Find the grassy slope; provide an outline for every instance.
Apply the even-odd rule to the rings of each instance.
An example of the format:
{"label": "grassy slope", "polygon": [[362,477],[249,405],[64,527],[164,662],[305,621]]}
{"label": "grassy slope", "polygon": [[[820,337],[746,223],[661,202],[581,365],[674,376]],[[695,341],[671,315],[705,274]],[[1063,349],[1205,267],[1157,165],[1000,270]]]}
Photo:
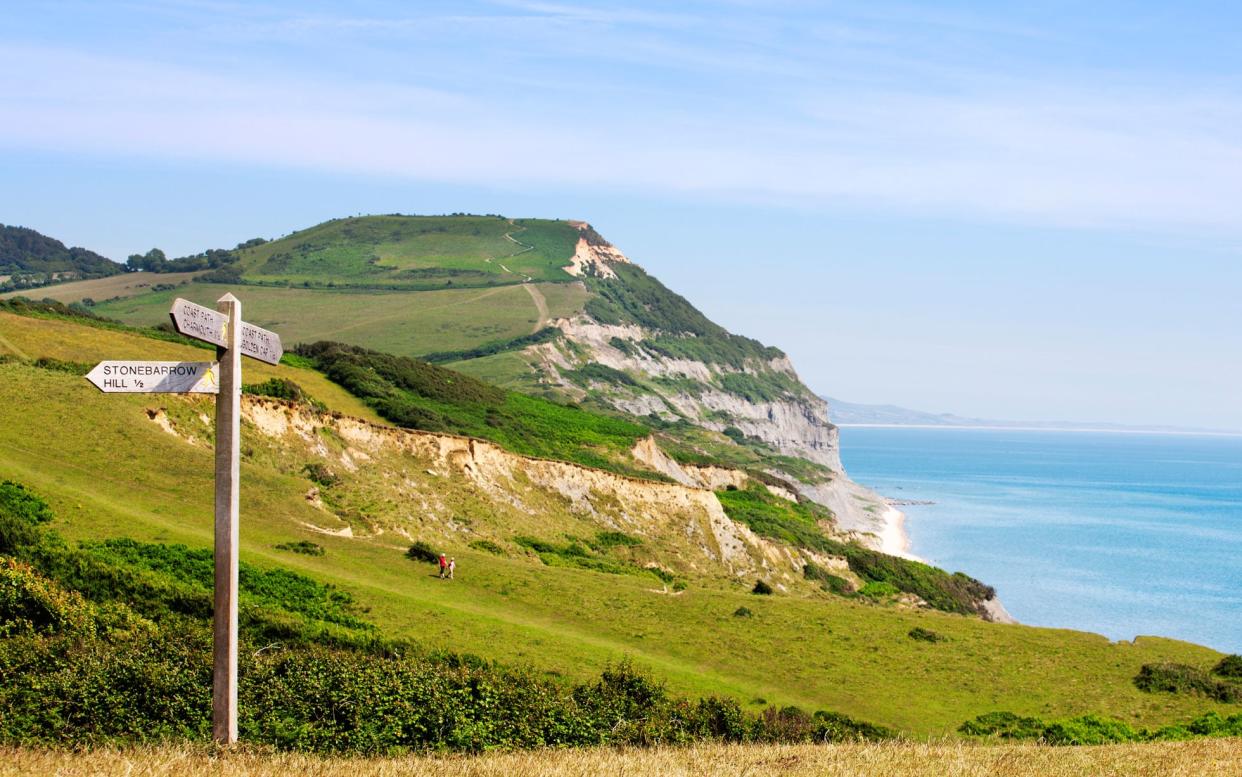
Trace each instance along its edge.
{"label": "grassy slope", "polygon": [[143,272],[141,273],[128,273],[102,278],[58,284],[40,288],[0,294],[0,299],[22,296],[38,299],[50,298],[61,302],[70,303],[89,298],[99,302],[117,297],[125,298],[150,293],[150,287],[159,284],[170,284],[175,285],[187,282],[200,273],[170,273],[160,274]]}
{"label": "grassy slope", "polygon": [[[46,357],[67,361],[92,363],[106,359],[201,360],[215,358],[210,350],[151,339],[141,335],[83,326],[69,321],[32,318],[0,312],[0,354],[11,354],[30,359]],[[260,383],[274,377],[284,377],[296,382],[312,397],[343,413],[381,423],[379,416],[362,402],[315,371],[282,365],[274,366],[247,359],[242,367],[245,384]],[[32,404],[33,393],[23,404]]]}
{"label": "grassy slope", "polygon": [[[622,655],[632,655],[682,691],[729,693],[743,700],[833,709],[921,734],[947,733],[966,718],[997,708],[1048,717],[1104,711],[1138,724],[1165,723],[1220,706],[1195,698],[1143,694],[1130,681],[1143,663],[1168,660],[1204,665],[1219,657],[1206,648],[1155,638],[1117,644],[1086,633],[997,625],[946,614],[903,612],[832,598],[758,597],[719,581],[697,580],[680,597],[659,594],[652,578],[540,565],[528,556],[499,557],[446,543],[459,560],[459,580],[446,585],[401,555],[406,542],[390,533],[366,540],[313,534],[305,524],[339,527],[302,497],[311,484],[297,472],[303,459],[280,461],[281,451],[248,429],[243,447],[251,452],[243,465],[243,558],[256,564],[282,564],[344,587],[370,608],[369,618],[397,636],[581,677]],[[210,546],[211,450],[169,435],[147,419],[145,408],[195,402],[209,412],[208,401],[100,394],[78,377],[11,364],[0,366],[0,477],[23,481],[47,496],[60,516],[56,528],[75,540],[119,537]],[[0,317],[0,337],[35,351],[60,347],[59,357],[86,360],[91,349],[112,355],[127,336],[96,330],[75,334],[71,325]],[[511,512],[512,531],[564,529],[573,518],[550,502],[534,517]],[[464,506],[476,498],[468,481],[421,481],[417,461],[406,474],[423,489],[436,489]],[[310,538],[328,548],[324,557],[301,556],[272,549],[276,543]],[[935,644],[915,642],[905,635],[915,624],[945,634],[951,641]],[[733,617],[739,605],[752,609],[754,618]],[[48,329],[43,338],[29,331],[27,323]],[[334,399],[321,389],[317,395],[331,405]]]}
{"label": "grassy slope", "polygon": [[1242,739],[1220,739],[1185,742],[1065,748],[1030,745],[975,746],[958,743],[893,743],[830,745],[701,745],[683,748],[625,749],[600,748],[488,754],[474,757],[433,755],[386,758],[331,758],[243,749],[222,753],[204,748],[160,747],[78,752],[50,752],[27,748],[0,750],[0,760],[19,774],[175,775],[179,777],[248,775],[254,777],[313,774],[325,777],[383,777],[396,774],[458,774],[473,777],[506,777],[537,774],[552,777],[587,775],[692,774],[707,777],[744,774],[753,777],[812,775],[827,777],[866,774],[893,777],[975,777],[983,774],[1004,777],[1092,776],[1159,777],[1190,774],[1199,777],[1233,777],[1242,758]]}
{"label": "grassy slope", "polygon": [[[192,284],[170,291],[152,293],[95,306],[96,313],[132,324],[147,326],[165,322],[172,300],[179,296],[201,304],[214,305],[214,301],[230,290],[243,300],[245,319],[280,333],[286,344],[330,340],[365,346],[400,355],[416,356],[435,351],[465,349],[488,342],[529,334],[540,317],[530,294],[521,285],[429,291],[345,291]],[[553,316],[565,316],[581,308],[587,294],[579,284],[539,284]]]}
{"label": "grassy slope", "polygon": [[440,286],[455,278],[454,285],[516,283],[526,280],[567,281],[572,279],[561,270],[574,250],[578,231],[566,222],[535,220],[514,221],[499,217],[374,216],[333,220],[242,252],[239,264],[244,276],[255,281],[300,283],[332,280],[337,284],[394,284],[417,287]]}

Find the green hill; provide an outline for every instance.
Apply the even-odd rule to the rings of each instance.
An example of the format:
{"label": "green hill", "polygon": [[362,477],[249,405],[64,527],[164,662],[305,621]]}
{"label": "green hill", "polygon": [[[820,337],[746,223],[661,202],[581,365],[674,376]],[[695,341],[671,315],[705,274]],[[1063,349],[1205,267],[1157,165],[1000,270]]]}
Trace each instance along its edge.
{"label": "green hill", "polygon": [[67,247],[59,241],[28,228],[0,224],[0,292],[34,288],[59,281],[99,278],[120,274],[125,270],[122,266],[96,253],[80,247]]}
{"label": "green hill", "polygon": [[[247,398],[243,429],[242,558],[253,576],[256,635],[271,635],[363,645],[371,633],[427,651],[446,650],[530,668],[555,683],[587,682],[626,656],[667,683],[673,693],[722,695],[755,712],[773,705],[832,711],[920,736],[951,734],[965,721],[997,709],[1045,719],[1099,712],[1143,726],[1165,725],[1210,711],[1239,712],[1242,707],[1192,693],[1145,693],[1133,683],[1143,666],[1170,662],[1209,669],[1221,656],[1205,648],[1155,637],[1113,644],[1099,635],[1001,624],[919,606],[879,571],[832,544],[807,549],[823,515],[747,483],[719,495],[649,476],[640,478],[507,452],[504,426],[494,444],[452,434],[392,430],[350,416],[378,417],[377,396],[412,398],[443,390],[450,376],[432,369],[415,381],[390,373],[374,395],[355,396],[336,362],[324,360],[327,376],[312,367],[327,355],[313,350],[293,364],[271,367],[247,362],[247,384],[289,379],[326,409],[257,396]],[[47,527],[65,538],[75,564],[55,569],[120,568],[147,587],[184,579],[211,541],[211,400],[196,397],[101,394],[83,380],[78,366],[104,358],[202,358],[202,349],[93,322],[0,313],[0,480],[20,482],[49,503]],[[415,542],[458,558],[458,579],[447,583],[405,552]],[[278,598],[292,581],[277,569],[333,586],[345,599],[303,586],[297,599]],[[193,622],[192,591],[169,589]],[[486,407],[504,408],[504,395],[478,396],[486,420]],[[446,423],[475,423],[447,408],[439,408]],[[770,584],[772,595],[751,593],[758,579]],[[366,372],[373,364],[344,360]]]}

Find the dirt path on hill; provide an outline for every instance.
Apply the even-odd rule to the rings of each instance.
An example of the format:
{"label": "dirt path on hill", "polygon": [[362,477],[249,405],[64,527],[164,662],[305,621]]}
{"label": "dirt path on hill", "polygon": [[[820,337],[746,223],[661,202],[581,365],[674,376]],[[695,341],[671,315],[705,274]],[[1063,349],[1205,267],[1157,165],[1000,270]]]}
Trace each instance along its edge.
{"label": "dirt path on hill", "polygon": [[539,318],[532,330],[531,335],[535,333],[546,326],[550,318],[549,309],[547,305],[546,299],[540,290],[530,283],[521,284],[530,295],[539,313]]}
{"label": "dirt path on hill", "polygon": [[[504,234],[503,237],[521,248],[519,250],[504,257],[505,258],[512,258],[533,250],[536,248],[532,245],[522,243],[513,237],[513,234],[520,231],[525,231],[527,227],[520,227]],[[516,275],[520,273],[515,273],[502,263],[499,266],[508,273]],[[524,282],[528,283],[533,280],[531,276],[524,274]],[[540,306],[538,300],[536,300],[536,305],[546,310],[545,306]],[[509,224],[513,224],[512,219]]]}

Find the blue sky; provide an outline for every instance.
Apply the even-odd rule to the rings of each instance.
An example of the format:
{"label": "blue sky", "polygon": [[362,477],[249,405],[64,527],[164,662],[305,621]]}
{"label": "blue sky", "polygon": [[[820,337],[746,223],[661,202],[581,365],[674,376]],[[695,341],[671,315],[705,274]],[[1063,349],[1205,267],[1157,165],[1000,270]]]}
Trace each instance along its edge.
{"label": "blue sky", "polygon": [[1235,43],[1242,13],[1229,3],[760,2],[587,4],[566,2],[400,3],[79,2],[68,0],[7,6],[0,40],[0,222],[26,225],[116,258],[157,245],[174,255],[280,234],[349,213],[469,211],[587,219],[618,246],[722,324],[786,349],[810,386],[843,399],[1012,419],[1165,423],[1242,429],[1242,52]]}

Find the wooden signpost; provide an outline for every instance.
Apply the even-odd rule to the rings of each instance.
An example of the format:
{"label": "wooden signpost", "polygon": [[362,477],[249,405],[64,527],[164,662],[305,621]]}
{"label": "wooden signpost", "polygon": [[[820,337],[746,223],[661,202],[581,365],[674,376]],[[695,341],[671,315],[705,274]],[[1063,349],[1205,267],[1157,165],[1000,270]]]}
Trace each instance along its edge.
{"label": "wooden signpost", "polygon": [[238,576],[241,355],[277,365],[283,352],[279,335],[241,321],[241,302],[231,294],[223,295],[215,310],[178,298],[169,313],[178,332],[217,346],[217,362],[175,362],[103,361],[86,376],[89,381],[106,393],[131,392],[216,393],[214,552],[213,697],[212,702],[213,739],[226,745],[237,741]]}

